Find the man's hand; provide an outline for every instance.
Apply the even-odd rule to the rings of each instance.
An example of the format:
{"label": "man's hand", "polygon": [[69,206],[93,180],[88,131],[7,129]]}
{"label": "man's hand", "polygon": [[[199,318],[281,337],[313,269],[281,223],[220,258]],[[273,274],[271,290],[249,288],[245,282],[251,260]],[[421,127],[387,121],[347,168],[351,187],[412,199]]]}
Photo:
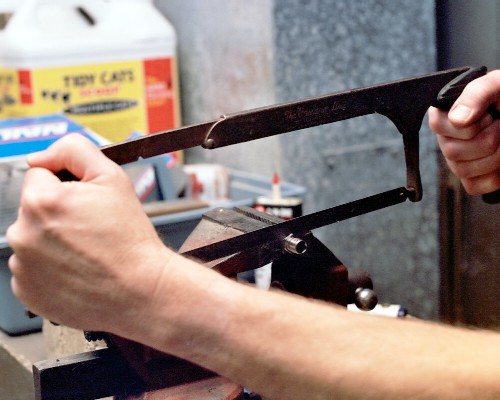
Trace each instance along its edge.
{"label": "man's hand", "polygon": [[496,70],[469,83],[448,113],[431,107],[429,111],[429,120],[430,128],[436,133],[439,146],[452,172],[459,177],[466,191],[473,196],[492,192],[500,188],[500,120],[494,120],[486,110],[492,104],[500,110],[500,70]]}
{"label": "man's hand", "polygon": [[[129,180],[120,167],[105,157],[97,147],[79,135],[71,135],[58,141],[46,151],[30,155],[27,160],[32,168],[26,173],[20,204],[18,219],[7,231],[7,239],[14,252],[8,263],[13,275],[12,286],[14,294],[32,311],[55,321],[86,330],[109,330],[122,326],[124,321],[134,319],[141,306],[151,301],[156,284],[161,274],[166,249],[145,215]],[[54,174],[65,169],[72,173],[79,181],[61,182]]]}

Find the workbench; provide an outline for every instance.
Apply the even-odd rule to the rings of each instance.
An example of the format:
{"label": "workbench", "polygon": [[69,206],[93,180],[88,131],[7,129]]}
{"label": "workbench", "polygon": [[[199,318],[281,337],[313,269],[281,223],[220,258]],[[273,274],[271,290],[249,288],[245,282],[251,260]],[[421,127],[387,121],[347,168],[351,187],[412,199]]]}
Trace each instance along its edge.
{"label": "workbench", "polygon": [[40,332],[17,336],[9,336],[0,330],[0,399],[11,400],[34,400],[34,391],[32,371],[32,367],[33,363],[46,359],[45,347],[42,333]]}

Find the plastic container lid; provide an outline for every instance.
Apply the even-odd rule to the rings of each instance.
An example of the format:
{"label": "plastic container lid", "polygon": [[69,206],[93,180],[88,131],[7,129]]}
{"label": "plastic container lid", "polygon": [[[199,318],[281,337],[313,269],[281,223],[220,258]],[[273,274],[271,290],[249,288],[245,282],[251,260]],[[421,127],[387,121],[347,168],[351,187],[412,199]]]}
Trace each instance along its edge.
{"label": "plastic container lid", "polygon": [[79,0],[26,0],[23,4],[18,8],[1,34],[2,45],[0,49],[0,57],[4,66],[19,68],[45,67],[63,65],[72,65],[129,59],[151,58],[175,54],[176,38],[174,28],[148,0],[87,0],[83,3]]}

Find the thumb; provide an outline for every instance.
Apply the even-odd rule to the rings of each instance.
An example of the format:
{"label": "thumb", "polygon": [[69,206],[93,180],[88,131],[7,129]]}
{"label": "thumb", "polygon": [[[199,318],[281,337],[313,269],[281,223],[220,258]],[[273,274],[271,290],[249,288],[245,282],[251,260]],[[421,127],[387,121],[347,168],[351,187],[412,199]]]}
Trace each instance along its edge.
{"label": "thumb", "polygon": [[30,166],[48,169],[55,174],[62,171],[67,170],[79,180],[84,181],[88,181],[92,180],[113,168],[117,165],[105,156],[97,146],[88,139],[79,134],[72,134],[63,137],[53,144],[46,150],[28,155],[27,161]]}
{"label": "thumb", "polygon": [[467,126],[479,120],[485,114],[488,107],[492,104],[498,108],[500,104],[500,70],[495,70],[469,83],[452,107],[448,115],[451,122],[458,126]]}

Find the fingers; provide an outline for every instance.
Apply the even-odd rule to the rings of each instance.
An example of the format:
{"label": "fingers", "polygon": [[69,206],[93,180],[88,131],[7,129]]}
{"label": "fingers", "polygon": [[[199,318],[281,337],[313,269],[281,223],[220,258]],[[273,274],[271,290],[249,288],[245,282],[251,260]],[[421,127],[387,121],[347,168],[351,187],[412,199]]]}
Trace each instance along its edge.
{"label": "fingers", "polygon": [[29,292],[23,291],[23,285],[19,282],[25,276],[24,269],[22,265],[19,261],[15,254],[10,256],[8,262],[8,266],[10,270],[12,275],[11,282],[11,288],[14,295],[18,298],[21,303],[26,305],[33,303],[29,297]]}
{"label": "fingers", "polygon": [[49,188],[50,190],[54,185],[61,184],[58,178],[48,170],[43,168],[32,168],[27,170],[24,176],[23,181],[23,198],[32,191],[39,193],[50,192]]}
{"label": "fingers", "polygon": [[498,153],[490,156],[475,160],[469,161],[454,161],[447,159],[447,162],[450,168],[455,175],[462,179],[466,179],[475,178],[495,172],[499,169],[494,167],[500,163],[500,153]]}
{"label": "fingers", "polygon": [[85,181],[89,181],[106,172],[113,171],[116,165],[104,156],[97,146],[81,135],[75,134],[63,137],[52,145],[47,150],[29,155],[27,161],[31,167],[40,167],[45,168],[55,173],[65,170],[67,170],[80,180]]}
{"label": "fingers", "polygon": [[429,122],[430,128],[438,135],[463,140],[468,140],[474,138],[478,133],[487,128],[495,122],[490,114],[486,113],[479,119],[466,126],[457,126],[451,121],[447,112],[439,110],[433,107],[429,108]]}
{"label": "fingers", "polygon": [[462,140],[439,135],[437,137],[438,143],[441,150],[451,171],[460,179],[466,191],[472,195],[477,195],[492,192],[496,190],[500,187],[500,121],[495,121],[497,122],[482,130],[470,140]]}
{"label": "fingers", "polygon": [[484,175],[472,178],[467,178],[461,179],[462,184],[467,193],[471,195],[480,195],[484,194],[491,193],[500,188],[500,173],[498,170],[491,173]]}
{"label": "fingers", "polygon": [[493,192],[500,187],[500,120],[494,118],[486,111],[491,104],[500,109],[500,70],[496,70],[468,84],[451,109],[449,113],[430,107],[429,112],[429,126],[437,135],[438,144],[451,170],[461,181],[466,191],[470,194],[475,195]]}
{"label": "fingers", "polygon": [[453,161],[470,161],[488,157],[494,154],[498,151],[500,144],[500,136],[498,133],[500,121],[487,127],[481,130],[470,139],[466,140],[457,139],[442,135],[437,135],[437,140],[440,148],[446,159]]}

